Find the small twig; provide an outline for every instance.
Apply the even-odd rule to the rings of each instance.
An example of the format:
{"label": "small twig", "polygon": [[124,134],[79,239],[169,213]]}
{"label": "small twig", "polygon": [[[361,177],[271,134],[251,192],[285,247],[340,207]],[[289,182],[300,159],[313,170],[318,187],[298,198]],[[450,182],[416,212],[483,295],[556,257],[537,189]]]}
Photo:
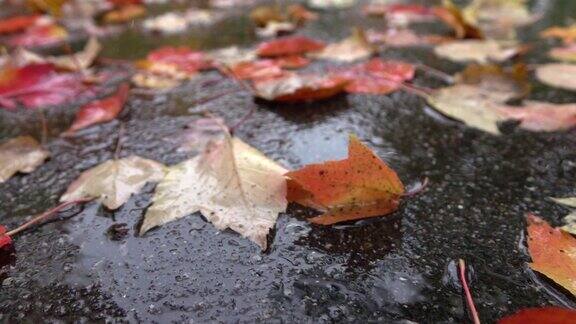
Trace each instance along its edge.
{"label": "small twig", "polygon": [[118,134],[115,151],[114,155],[114,159],[117,160],[119,158],[122,146],[122,139],[124,131],[124,123],[120,122],[119,131],[118,129]]}
{"label": "small twig", "polygon": [[79,199],[63,203],[35,217],[29,221],[14,229],[4,234],[8,236],[13,236],[25,230],[31,226],[46,220],[52,216],[56,214],[61,210],[69,206],[74,204],[87,202],[93,200],[92,198],[82,198],[84,199]]}
{"label": "small twig", "polygon": [[415,85],[402,82],[400,82],[399,85],[402,89],[410,93],[415,94],[421,97],[426,98],[428,97],[432,94],[434,90],[422,87],[415,86]]}
{"label": "small twig", "polygon": [[41,137],[40,141],[42,145],[46,142],[48,135],[48,128],[47,121],[45,117],[45,113],[44,108],[39,108],[41,109],[37,109],[38,114],[40,119],[41,125]]}
{"label": "small twig", "polygon": [[472,318],[474,324],[481,324],[473,299],[472,295],[468,286],[465,272],[466,270],[465,262],[463,259],[459,259],[459,272],[460,278],[465,295],[468,308],[471,314]]}
{"label": "small twig", "polygon": [[[233,125],[229,127],[229,132],[233,135],[235,130],[242,125],[248,120],[252,117],[256,110],[256,105],[252,105],[249,111],[237,122]],[[249,84],[243,80],[235,77],[231,78],[244,89],[248,92],[252,94],[254,93],[254,88]],[[218,66],[218,71],[223,71],[228,74],[234,76],[233,71],[229,67],[222,65]]]}
{"label": "small twig", "polygon": [[431,75],[439,78],[447,83],[452,84],[455,82],[454,77],[442,71],[426,65],[424,64],[419,63],[415,66],[419,69]]}

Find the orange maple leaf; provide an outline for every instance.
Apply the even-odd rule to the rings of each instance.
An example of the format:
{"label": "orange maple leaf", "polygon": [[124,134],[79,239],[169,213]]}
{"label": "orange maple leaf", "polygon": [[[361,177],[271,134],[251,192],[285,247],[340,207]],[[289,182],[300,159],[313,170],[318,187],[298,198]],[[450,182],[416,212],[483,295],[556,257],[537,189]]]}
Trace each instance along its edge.
{"label": "orange maple leaf", "polygon": [[552,228],[547,222],[532,214],[527,214],[528,228],[528,248],[533,262],[529,264],[532,269],[543,274],[563,287],[576,296],[576,283],[574,279],[576,278],[576,238],[558,228]]}
{"label": "orange maple leaf", "polygon": [[340,222],[385,215],[395,211],[405,191],[404,186],[394,171],[355,136],[350,136],[349,147],[349,155],[347,159],[336,161],[328,161],[321,164],[314,164],[306,166],[299,170],[288,172],[289,182],[288,200],[300,203],[300,204],[325,210],[325,214],[309,219],[314,223],[328,225]]}

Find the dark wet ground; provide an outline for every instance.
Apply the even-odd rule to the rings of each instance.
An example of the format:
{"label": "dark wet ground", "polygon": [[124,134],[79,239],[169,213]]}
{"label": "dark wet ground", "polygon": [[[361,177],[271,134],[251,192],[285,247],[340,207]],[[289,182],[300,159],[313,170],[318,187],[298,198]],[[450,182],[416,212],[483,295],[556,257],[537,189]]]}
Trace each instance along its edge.
{"label": "dark wet ground", "polygon": [[[567,211],[546,199],[551,196],[575,195],[576,176],[576,132],[543,134],[515,131],[498,138],[439,116],[418,97],[400,92],[387,96],[350,95],[319,103],[304,105],[287,105],[256,102],[242,90],[198,106],[196,101],[239,87],[231,81],[207,82],[221,77],[211,72],[166,94],[153,96],[133,95],[118,121],[87,129],[71,140],[55,136],[67,127],[76,107],[52,108],[47,113],[51,136],[46,145],[54,156],[30,176],[17,176],[0,186],[0,219],[11,228],[29,216],[55,205],[68,184],[83,171],[113,157],[120,123],[125,125],[122,156],[135,154],[173,165],[187,157],[176,152],[177,144],[172,139],[197,112],[210,111],[234,124],[255,104],[257,113],[235,134],[286,166],[294,169],[308,163],[345,157],[348,133],[356,133],[393,167],[407,185],[428,177],[431,183],[425,192],[406,201],[399,211],[390,216],[330,227],[313,226],[304,220],[308,212],[294,205],[279,220],[268,253],[261,253],[256,245],[230,231],[219,232],[198,214],[173,222],[139,237],[134,234],[150,201],[154,186],[149,185],[116,212],[108,212],[94,203],[62,213],[62,217],[77,216],[30,231],[16,238],[16,254],[1,271],[0,306],[3,321],[98,320],[228,322],[272,321],[277,322],[464,322],[468,321],[455,267],[456,259],[464,258],[473,270],[471,286],[481,318],[488,323],[524,307],[551,305],[576,306],[559,289],[528,270],[523,238],[525,213],[532,210],[557,225]],[[162,38],[131,31],[105,41],[107,57],[136,59],[160,44],[187,44],[202,50],[255,42],[243,18],[231,18],[211,28],[198,28],[185,35]],[[381,25],[380,20],[367,20],[353,11],[325,13],[301,32],[329,41],[345,36],[349,25]],[[38,113],[0,113],[0,141],[21,134],[40,135]],[[551,1],[544,19],[523,31],[522,39],[534,42],[537,31],[549,25],[565,23],[576,16],[575,1]],[[424,63],[451,73],[462,67],[434,58],[428,49],[385,51],[381,56]],[[556,102],[575,102],[576,95],[548,88],[536,83],[531,98]],[[125,222],[130,234],[116,242],[106,234],[109,226]],[[549,44],[537,40],[536,51],[527,58],[530,63],[546,61],[544,52]],[[419,73],[415,83],[435,88],[443,84]]]}

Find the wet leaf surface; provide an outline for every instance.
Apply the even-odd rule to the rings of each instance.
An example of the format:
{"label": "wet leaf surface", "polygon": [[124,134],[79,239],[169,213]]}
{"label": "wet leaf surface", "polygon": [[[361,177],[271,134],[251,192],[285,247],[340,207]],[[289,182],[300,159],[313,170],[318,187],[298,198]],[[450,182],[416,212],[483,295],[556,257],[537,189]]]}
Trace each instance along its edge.
{"label": "wet leaf surface", "polygon": [[33,138],[29,136],[19,136],[0,144],[0,183],[5,182],[15,174],[19,172],[24,173],[31,173],[45,161],[49,157],[50,153],[45,149]]}

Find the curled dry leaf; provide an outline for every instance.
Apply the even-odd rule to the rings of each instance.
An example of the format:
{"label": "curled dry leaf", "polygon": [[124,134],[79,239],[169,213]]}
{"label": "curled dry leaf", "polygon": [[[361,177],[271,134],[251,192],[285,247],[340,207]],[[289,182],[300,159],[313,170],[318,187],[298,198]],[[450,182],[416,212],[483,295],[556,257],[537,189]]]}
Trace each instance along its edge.
{"label": "curled dry leaf", "polygon": [[573,91],[576,91],[576,64],[546,64],[544,65],[540,65],[536,70],[536,76],[538,80],[549,86]]}
{"label": "curled dry leaf", "polygon": [[10,65],[0,68],[0,107],[7,108],[15,108],[19,105],[29,108],[33,108],[43,106],[58,105],[68,101],[79,96],[85,88],[82,82],[82,76],[78,74],[64,73],[57,73],[53,64],[32,64],[20,68],[16,68]]}
{"label": "curled dry leaf", "polygon": [[298,55],[322,50],[326,45],[323,43],[304,36],[289,36],[265,42],[258,45],[257,50],[258,55],[266,57],[270,57],[294,55]]}
{"label": "curled dry leaf", "polygon": [[274,226],[279,213],[285,211],[287,206],[286,195],[286,181],[283,175],[287,170],[266,157],[259,151],[238,139],[227,135],[224,139],[214,144],[203,154],[169,168],[166,177],[158,184],[153,200],[153,204],[146,213],[140,230],[141,234],[155,227],[199,211],[220,230],[230,228],[259,245],[264,251],[267,246],[267,234]]}
{"label": "curled dry leaf", "polygon": [[0,34],[8,34],[20,32],[28,28],[36,23],[41,17],[40,15],[22,15],[20,16],[15,16],[7,18],[0,20]]}
{"label": "curled dry leaf", "polygon": [[103,205],[112,210],[118,209],[129,199],[131,195],[137,193],[143,188],[146,183],[160,181],[164,175],[164,166],[158,162],[136,156],[130,156],[122,159],[109,160],[84,172],[75,181],[71,183],[66,192],[60,199],[61,202],[67,202],[85,198],[89,198],[100,199]]}
{"label": "curled dry leaf", "polygon": [[556,228],[552,228],[547,222],[532,214],[527,214],[528,230],[528,249],[533,262],[529,264],[532,269],[541,273],[563,287],[571,293],[576,296],[576,283],[573,278],[576,278],[576,239],[568,233]]}
{"label": "curled dry leaf", "polygon": [[289,172],[285,175],[290,179],[288,200],[316,208],[321,207],[324,214],[310,219],[311,222],[324,225],[328,225],[346,221],[385,215],[394,212],[398,207],[401,198],[405,192],[404,186],[394,171],[355,136],[350,136],[348,159],[336,161],[328,161],[321,164],[308,165],[298,170]]}
{"label": "curled dry leaf", "polygon": [[88,103],[80,108],[76,115],[75,119],[70,128],[66,131],[65,135],[71,135],[79,130],[95,124],[107,122],[113,120],[122,110],[128,97],[129,91],[129,85],[126,83],[122,83],[114,94],[108,97]]}
{"label": "curled dry leaf", "polygon": [[127,22],[144,16],[148,13],[144,6],[136,4],[128,4],[108,12],[104,15],[102,19],[104,23],[109,24],[118,24]]}
{"label": "curled dry leaf", "polygon": [[324,76],[308,74],[309,75],[302,75],[294,73],[284,73],[286,74],[277,78],[255,80],[253,84],[254,92],[257,97],[271,101],[290,102],[302,102],[315,101],[329,98],[343,92],[348,83],[348,79],[335,75],[324,75]]}
{"label": "curled dry leaf", "polygon": [[7,142],[0,144],[0,183],[5,182],[15,174],[19,172],[26,173],[31,173],[45,161],[49,157],[50,153],[39,145],[40,144],[33,138],[29,136],[20,136],[7,141]]}
{"label": "curled dry leaf", "polygon": [[566,27],[553,27],[546,29],[540,33],[540,36],[544,38],[558,38],[562,40],[567,44],[572,44],[576,42],[576,24]]}
{"label": "curled dry leaf", "polygon": [[337,43],[333,43],[326,46],[321,51],[309,54],[309,56],[318,59],[322,59],[346,62],[351,62],[367,58],[368,57],[375,53],[375,48],[369,43],[363,30],[359,28],[354,28],[351,36]]}
{"label": "curled dry leaf", "polygon": [[379,58],[375,58],[365,63],[361,63],[344,70],[339,75],[344,78],[350,80],[345,90],[350,93],[386,94],[399,90],[403,82],[410,80],[415,76],[415,69],[413,65],[408,63],[397,61],[385,61]]}
{"label": "curled dry leaf", "polygon": [[25,32],[20,34],[15,35],[8,39],[7,43],[11,46],[16,47],[37,47],[53,45],[65,41],[68,37],[68,32],[62,27],[52,23],[49,24],[35,25],[25,30]]}
{"label": "curled dry leaf", "polygon": [[102,46],[95,37],[90,39],[83,50],[74,54],[62,56],[47,56],[45,57],[27,50],[21,49],[16,53],[15,58],[19,65],[37,64],[50,63],[59,69],[74,71],[84,70],[91,66],[101,50]]}
{"label": "curled dry leaf", "polygon": [[522,49],[516,45],[499,42],[492,40],[464,40],[440,45],[434,49],[436,55],[443,58],[456,62],[475,62],[483,64],[490,62],[502,62],[511,58],[521,53]]}
{"label": "curled dry leaf", "polygon": [[541,308],[531,308],[523,309],[514,314],[505,317],[499,320],[497,324],[524,324],[529,323],[552,324],[570,324],[576,322],[576,311],[569,309],[557,307],[543,307]]}
{"label": "curled dry leaf", "polygon": [[569,45],[564,47],[554,48],[550,50],[549,55],[552,58],[561,61],[567,62],[576,63],[576,44],[572,44],[574,45]]}

